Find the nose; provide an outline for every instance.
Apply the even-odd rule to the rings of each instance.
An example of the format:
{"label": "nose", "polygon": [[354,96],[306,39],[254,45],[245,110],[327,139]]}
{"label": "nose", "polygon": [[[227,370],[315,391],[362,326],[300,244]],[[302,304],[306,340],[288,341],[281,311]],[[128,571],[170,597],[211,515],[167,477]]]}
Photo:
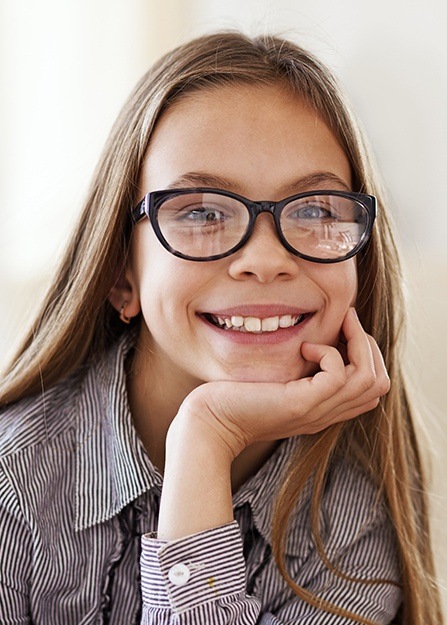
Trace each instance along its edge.
{"label": "nose", "polygon": [[254,278],[263,283],[269,283],[277,279],[287,280],[293,278],[299,270],[298,266],[299,258],[289,252],[283,245],[278,237],[274,220],[272,215],[265,213],[258,216],[252,233],[248,241],[240,250],[230,257],[231,261],[229,272],[232,278],[240,280]]}

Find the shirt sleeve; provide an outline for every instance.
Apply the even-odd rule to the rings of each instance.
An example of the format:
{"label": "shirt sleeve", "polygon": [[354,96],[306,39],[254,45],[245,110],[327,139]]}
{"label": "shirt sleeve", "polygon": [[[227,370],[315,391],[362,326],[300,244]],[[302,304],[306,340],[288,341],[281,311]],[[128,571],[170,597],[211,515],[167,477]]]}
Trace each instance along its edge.
{"label": "shirt sleeve", "polygon": [[142,543],[141,570],[143,604],[142,625],[201,625],[205,623],[215,625],[251,625],[257,623],[260,612],[260,602],[254,597],[248,596],[245,591],[245,566],[242,543],[238,523],[233,523],[174,541],[164,542],[143,535]]}
{"label": "shirt sleeve", "polygon": [[[302,625],[352,625],[351,619],[324,611],[310,605],[297,596],[287,599],[272,613],[263,610],[259,599],[245,592],[245,567],[240,532],[237,523],[233,523],[172,542],[165,542],[143,536],[141,563],[143,606],[142,625],[280,625],[298,622]],[[327,569],[316,551],[310,560],[300,567],[307,581],[304,585],[312,592],[347,610],[357,613],[383,625],[392,623],[401,602],[401,591],[396,583],[364,584],[347,580]],[[392,532],[387,523],[367,528],[345,553],[350,563],[347,574],[366,579],[381,577],[387,573],[393,572],[392,578],[398,579],[397,560],[392,539]],[[374,557],[374,546],[380,542],[380,559]],[[278,574],[275,579],[279,589]]]}

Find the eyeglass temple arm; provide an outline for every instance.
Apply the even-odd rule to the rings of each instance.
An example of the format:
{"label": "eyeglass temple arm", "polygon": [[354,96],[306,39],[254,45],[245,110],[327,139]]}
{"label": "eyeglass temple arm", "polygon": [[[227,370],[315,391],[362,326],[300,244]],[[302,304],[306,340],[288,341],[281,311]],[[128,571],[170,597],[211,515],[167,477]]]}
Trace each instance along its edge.
{"label": "eyeglass temple arm", "polygon": [[132,217],[135,222],[137,222],[146,216],[145,208],[146,198],[145,196],[132,211]]}

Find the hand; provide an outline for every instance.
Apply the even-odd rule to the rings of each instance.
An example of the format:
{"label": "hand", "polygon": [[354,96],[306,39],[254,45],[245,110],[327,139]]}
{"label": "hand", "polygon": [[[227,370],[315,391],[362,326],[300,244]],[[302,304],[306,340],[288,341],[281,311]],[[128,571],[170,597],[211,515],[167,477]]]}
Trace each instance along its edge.
{"label": "hand", "polygon": [[364,332],[354,309],[350,309],[343,322],[342,332],[347,342],[341,353],[336,347],[307,343],[301,346],[302,357],[320,367],[315,375],[285,384],[275,383],[211,382],[202,385],[188,395],[170,426],[166,443],[166,461],[158,530],[160,538],[170,540],[195,533],[230,522],[233,518],[231,478],[232,461],[254,441],[273,441],[299,434],[311,434],[322,430],[335,423],[353,418],[376,407],[381,396],[389,390],[389,379],[378,347],[374,340]]}
{"label": "hand", "polygon": [[275,440],[301,434],[313,434],[326,428],[332,424],[354,418],[376,407],[381,396],[388,392],[390,383],[380,351],[374,339],[365,333],[358,319],[355,309],[351,308],[346,315],[341,329],[347,341],[344,355],[335,347],[304,342],[300,352],[306,360],[317,364],[320,370],[315,375],[285,384],[273,383],[211,382],[198,387],[187,397],[172,425],[178,420],[186,419],[190,425],[199,425],[200,435],[209,437],[210,443],[225,450],[232,461],[245,447],[256,441]]}

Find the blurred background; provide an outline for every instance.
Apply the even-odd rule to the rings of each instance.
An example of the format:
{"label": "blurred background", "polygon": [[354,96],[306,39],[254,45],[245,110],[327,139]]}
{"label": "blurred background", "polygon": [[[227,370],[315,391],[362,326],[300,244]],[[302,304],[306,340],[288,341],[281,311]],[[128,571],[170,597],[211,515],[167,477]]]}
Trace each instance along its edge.
{"label": "blurred background", "polygon": [[447,47],[446,42],[447,4],[442,0],[374,0],[275,0],[38,0],[0,0],[0,367],[6,365],[9,356],[41,297],[81,206],[90,177],[109,130],[121,106],[137,79],[162,53],[196,35],[223,28],[240,29],[252,35],[264,32],[284,34],[313,51],[335,71],[348,93],[371,142],[394,207],[400,246],[405,262],[410,328],[407,357],[409,374],[415,386],[426,431],[425,448],[432,460],[431,501],[438,571],[444,586],[447,582],[447,480],[447,384],[444,380],[445,329],[447,318],[447,206],[444,198],[447,167]]}

